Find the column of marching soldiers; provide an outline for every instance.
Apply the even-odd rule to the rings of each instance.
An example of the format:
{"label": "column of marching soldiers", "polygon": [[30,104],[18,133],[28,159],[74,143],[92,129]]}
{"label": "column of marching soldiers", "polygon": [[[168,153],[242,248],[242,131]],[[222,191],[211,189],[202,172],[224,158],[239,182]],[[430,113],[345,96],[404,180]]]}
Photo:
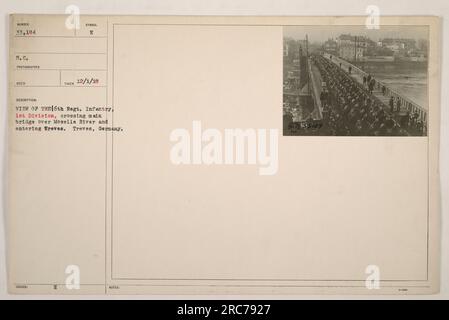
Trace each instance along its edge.
{"label": "column of marching soldiers", "polygon": [[389,107],[371,94],[376,83],[374,79],[365,78],[364,85],[360,84],[339,66],[320,55],[313,55],[311,59],[318,68],[325,84],[320,96],[322,106],[323,124],[320,130],[320,134],[327,135],[358,135],[391,136],[424,135],[424,125],[417,115],[408,113],[399,117],[400,105],[390,97]]}

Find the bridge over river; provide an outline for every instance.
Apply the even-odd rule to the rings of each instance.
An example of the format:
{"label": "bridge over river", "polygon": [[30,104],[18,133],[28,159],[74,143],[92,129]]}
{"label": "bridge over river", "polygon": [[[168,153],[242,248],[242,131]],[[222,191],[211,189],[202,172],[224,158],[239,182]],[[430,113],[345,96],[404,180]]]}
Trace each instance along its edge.
{"label": "bridge over river", "polygon": [[[404,129],[411,135],[426,135],[427,131],[427,110],[410,99],[401,94],[386,84],[376,79],[371,98],[378,101],[379,105],[383,107],[385,113],[390,115],[398,123],[410,123],[406,121],[413,121],[413,126],[405,125]],[[319,120],[323,119],[323,107],[320,100],[320,95],[326,85],[324,81],[319,68],[313,61],[313,59],[309,58],[307,69],[309,76],[310,93],[313,99],[314,109],[311,115],[314,120]],[[368,77],[368,73],[347,61],[338,57],[325,53],[321,56],[340,69],[349,77],[353,79],[355,84],[369,95],[368,90],[364,85],[363,78]],[[391,96],[393,97],[394,105],[394,110],[392,111],[389,104]],[[397,107],[398,100],[400,103],[400,108]]]}
{"label": "bridge over river", "polygon": [[[408,111],[411,114],[417,114],[420,121],[427,122],[427,110],[410,99],[404,96],[386,84],[376,79],[376,84],[373,91],[373,95],[387,106],[389,105],[390,97],[394,97],[395,105],[398,98],[401,103],[401,109],[396,113],[399,115],[406,115]],[[345,60],[335,56],[332,56],[332,60],[330,54],[324,52],[323,56],[330,61],[339,66],[341,65],[342,69],[349,73],[349,68],[351,68],[351,72],[350,76],[355,80],[361,85],[363,86],[363,77],[368,77],[368,73],[364,71],[358,67]],[[385,88],[385,93],[382,92],[383,85]]]}

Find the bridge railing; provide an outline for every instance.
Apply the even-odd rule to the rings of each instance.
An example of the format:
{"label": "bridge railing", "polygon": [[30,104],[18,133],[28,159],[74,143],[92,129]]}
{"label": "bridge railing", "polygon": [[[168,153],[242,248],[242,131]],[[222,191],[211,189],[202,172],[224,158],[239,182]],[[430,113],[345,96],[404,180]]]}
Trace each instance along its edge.
{"label": "bridge railing", "polygon": [[[409,99],[403,96],[399,93],[384,83],[376,79],[376,85],[380,91],[383,85],[385,88],[385,94],[386,96],[395,98],[396,100],[399,99],[401,103],[401,110],[406,110],[410,112],[410,114],[418,114],[418,119],[422,121],[425,125],[427,122],[427,110],[422,107]],[[355,72],[362,76],[368,76],[367,72],[347,61],[339,57],[334,57],[339,60],[351,66],[353,72]]]}

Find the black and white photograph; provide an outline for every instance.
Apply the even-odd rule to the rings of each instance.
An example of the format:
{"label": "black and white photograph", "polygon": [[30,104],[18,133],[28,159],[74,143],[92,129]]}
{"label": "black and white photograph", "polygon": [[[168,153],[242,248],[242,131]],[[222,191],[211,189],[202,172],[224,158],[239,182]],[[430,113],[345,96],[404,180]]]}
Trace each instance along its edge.
{"label": "black and white photograph", "polygon": [[429,45],[428,28],[424,26],[381,26],[377,29],[370,29],[364,26],[285,26],[283,36],[283,136],[427,136],[428,124],[428,51]]}

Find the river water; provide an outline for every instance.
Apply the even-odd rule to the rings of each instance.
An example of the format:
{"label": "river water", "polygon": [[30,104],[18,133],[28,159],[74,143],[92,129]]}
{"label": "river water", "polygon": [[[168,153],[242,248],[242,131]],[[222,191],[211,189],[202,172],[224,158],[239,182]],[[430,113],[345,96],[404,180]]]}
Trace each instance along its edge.
{"label": "river water", "polygon": [[421,63],[411,63],[365,63],[360,65],[365,71],[370,73],[378,80],[384,83],[391,88],[426,109],[428,109],[428,93],[427,86],[428,88],[427,73],[427,64]]}

